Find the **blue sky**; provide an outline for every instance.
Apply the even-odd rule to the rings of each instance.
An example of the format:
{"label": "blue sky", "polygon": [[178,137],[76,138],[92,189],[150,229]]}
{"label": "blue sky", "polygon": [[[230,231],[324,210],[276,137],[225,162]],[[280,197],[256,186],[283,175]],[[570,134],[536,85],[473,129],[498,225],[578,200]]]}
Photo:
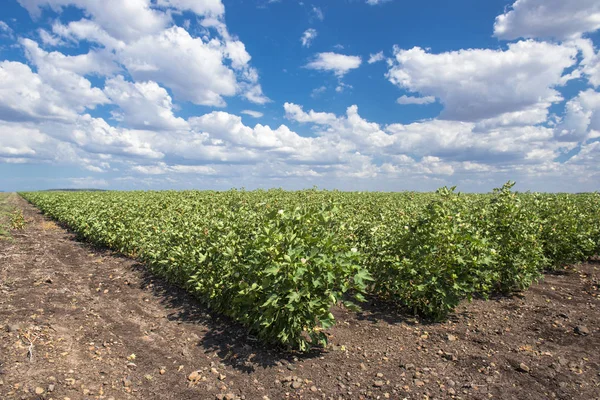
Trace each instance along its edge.
{"label": "blue sky", "polygon": [[561,191],[594,191],[600,187],[600,51],[600,3],[591,0],[445,1],[406,2],[398,0],[295,1],[291,0],[105,0],[6,0],[0,13],[0,190],[30,190],[63,187],[134,189],[317,187],[350,190],[430,190],[449,184],[466,191],[487,191],[511,178],[520,190]]}

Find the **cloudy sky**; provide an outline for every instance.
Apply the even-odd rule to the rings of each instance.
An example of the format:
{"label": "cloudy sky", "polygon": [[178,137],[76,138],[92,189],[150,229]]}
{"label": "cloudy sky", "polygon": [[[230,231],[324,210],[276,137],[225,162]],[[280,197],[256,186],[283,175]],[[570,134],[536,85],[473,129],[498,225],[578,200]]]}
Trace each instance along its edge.
{"label": "cloudy sky", "polygon": [[354,190],[430,190],[449,184],[466,191],[487,191],[510,179],[517,181],[519,190],[564,191],[600,190],[600,1],[594,0],[428,0],[417,2],[398,0],[3,0],[0,12],[0,190],[22,190],[70,187],[136,189],[314,187]]}

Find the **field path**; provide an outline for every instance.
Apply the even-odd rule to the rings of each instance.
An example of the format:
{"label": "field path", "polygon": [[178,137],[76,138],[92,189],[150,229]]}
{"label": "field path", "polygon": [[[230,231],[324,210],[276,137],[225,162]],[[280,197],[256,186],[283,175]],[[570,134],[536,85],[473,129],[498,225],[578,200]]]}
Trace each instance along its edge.
{"label": "field path", "polygon": [[600,399],[600,265],[596,260],[548,277],[521,296],[464,304],[450,321],[439,324],[428,324],[370,303],[361,314],[335,310],[338,325],[332,329],[328,351],[297,357],[265,348],[234,323],[210,314],[184,292],[148,275],[139,263],[77,241],[74,235],[45,218],[33,207],[20,198],[16,201],[28,222],[24,230],[12,232],[13,240],[0,240],[0,399],[239,399],[321,399],[398,398],[532,399],[563,398]]}

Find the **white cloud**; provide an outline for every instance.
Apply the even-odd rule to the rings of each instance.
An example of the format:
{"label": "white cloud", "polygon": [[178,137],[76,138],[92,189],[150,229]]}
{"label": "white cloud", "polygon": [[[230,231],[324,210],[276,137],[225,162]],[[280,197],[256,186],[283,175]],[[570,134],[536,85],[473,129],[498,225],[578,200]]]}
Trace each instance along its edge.
{"label": "white cloud", "polygon": [[81,40],[85,40],[102,45],[109,49],[120,49],[126,46],[126,42],[113,37],[100,26],[100,25],[93,21],[85,19],[82,19],[78,21],[72,21],[65,25],[64,25],[59,22],[55,22],[52,26],[52,32],[60,38],[75,43]]}
{"label": "white cloud", "polygon": [[341,93],[345,91],[347,89],[353,89],[353,86],[348,84],[346,84],[340,81],[336,87],[335,90],[337,93]]}
{"label": "white cloud", "polygon": [[565,115],[561,122],[555,128],[555,137],[559,140],[564,141],[579,142],[591,138],[600,137],[600,92],[589,89],[579,93],[577,96],[567,102],[565,108]]}
{"label": "white cloud", "polygon": [[322,53],[317,53],[312,61],[308,63],[305,67],[311,69],[326,71],[332,71],[336,76],[341,77],[351,70],[359,67],[361,63],[361,58],[358,56],[352,56],[329,52],[324,52]]}
{"label": "white cloud", "polygon": [[75,118],[79,113],[92,108],[99,104],[104,104],[109,101],[99,88],[92,88],[89,81],[71,72],[51,67],[40,68],[38,74],[34,73],[29,66],[18,62],[2,61],[0,65],[0,119],[11,121],[46,120],[69,120]]}
{"label": "white cloud", "polygon": [[264,114],[261,112],[250,110],[242,110],[241,113],[244,114],[248,115],[254,118],[259,118],[263,117]]}
{"label": "white cloud", "polygon": [[0,21],[0,37],[7,37],[12,38],[13,36],[13,31],[11,27],[5,22],[1,20]]}
{"label": "white cloud", "polygon": [[321,21],[325,20],[324,19],[324,15],[322,11],[319,7],[313,6],[312,8],[312,12],[315,18],[316,18]]}
{"label": "white cloud", "polygon": [[206,15],[212,17],[218,17],[223,15],[225,11],[224,6],[220,0],[158,0],[156,5],[163,7],[171,7],[177,10],[184,11],[188,10],[202,16]]}
{"label": "white cloud", "polygon": [[159,175],[171,173],[178,173],[200,175],[214,175],[218,172],[211,166],[199,165],[169,165],[163,162],[158,162],[160,163],[145,165],[137,165],[132,167],[132,170],[149,175]]}
{"label": "white cloud", "polygon": [[[578,36],[595,28],[586,18],[574,32],[569,21],[559,21],[550,32],[563,43],[524,41],[508,44],[505,50],[470,49],[434,54],[418,47],[408,50],[394,49],[394,59],[389,59],[387,79],[408,92],[397,100],[402,104],[428,104],[438,100],[445,109],[439,118],[404,124],[381,124],[361,116],[356,105],[347,106],[345,113],[335,114],[288,102],[283,105],[288,125],[245,124],[249,117],[262,118],[264,113],[247,108],[237,115],[219,110],[183,119],[177,115],[183,100],[206,106],[223,106],[228,97],[235,96],[260,105],[268,102],[245,44],[227,30],[221,0],[145,0],[93,2],[89,0],[19,0],[36,17],[43,17],[40,10],[49,7],[60,13],[67,5],[81,9],[83,18],[73,22],[63,13],[47,29],[38,29],[17,41],[25,51],[28,64],[0,60],[0,131],[12,133],[0,136],[0,163],[27,163],[71,166],[92,175],[108,172],[100,180],[95,176],[60,181],[83,187],[120,184],[122,188],[217,186],[225,189],[233,186],[336,187],[351,189],[424,190],[455,183],[476,190],[489,189],[511,178],[522,181],[527,189],[579,190],[594,186],[599,181],[600,93],[588,88],[566,102],[563,115],[548,114],[551,105],[564,100],[556,89],[573,79],[584,77],[596,88],[600,85],[599,52],[591,39]],[[341,78],[363,63],[360,57],[333,52],[316,54],[304,67],[333,73],[338,79],[331,89],[340,92],[350,87]],[[513,34],[523,28],[543,32],[536,24],[519,25],[523,18],[514,15],[503,22]],[[108,121],[89,111],[107,103],[114,120]],[[184,27],[173,26],[176,14],[197,13]],[[520,0],[508,14],[521,12],[537,2]],[[314,23],[323,13],[313,5],[305,5]],[[577,149],[582,149],[565,164],[553,160]],[[383,51],[369,55],[368,64],[385,60]],[[311,27],[302,44],[308,48],[317,31]],[[313,98],[328,89],[322,85],[311,92]],[[302,135],[286,126],[302,124]],[[553,10],[540,14],[550,22]],[[584,3],[564,4],[573,9]],[[0,185],[9,178],[0,177]]]}
{"label": "white cloud", "polygon": [[97,24],[103,27],[106,32],[113,37],[122,40],[135,40],[145,35],[157,33],[166,27],[170,19],[168,15],[150,7],[150,2],[145,0],[130,0],[126,1],[118,0],[91,1],[85,0],[18,0],[21,5],[29,11],[33,18],[39,18],[43,8],[48,7],[60,12],[64,7],[72,5],[86,11]]}
{"label": "white cloud", "polygon": [[115,104],[119,106],[119,110],[113,112],[113,116],[125,126],[131,128],[137,129],[160,130],[169,130],[188,129],[185,119],[174,117],[172,100],[166,90],[153,81],[132,83],[124,80],[122,76],[117,77],[109,79],[106,83],[104,91],[108,98]]}
{"label": "white cloud", "polygon": [[301,106],[291,103],[286,102],[284,105],[285,115],[288,119],[303,123],[309,122],[319,124],[327,124],[331,123],[337,119],[336,115],[331,113],[317,112],[310,110],[308,113],[304,112]]}
{"label": "white cloud", "polygon": [[38,33],[43,44],[47,46],[54,46],[63,45],[65,44],[63,40],[59,37],[52,34],[45,30],[46,29],[38,29]]}
{"label": "white cloud", "polygon": [[542,38],[571,39],[579,37],[584,33],[597,31],[600,27],[600,3],[596,0],[517,0],[507,12],[496,17],[494,28],[494,35],[501,39],[511,40],[519,38]]}
{"label": "white cloud", "polygon": [[387,77],[395,85],[426,96],[435,96],[445,107],[440,117],[453,120],[474,121],[497,117],[504,114],[533,109],[537,112],[539,108],[547,109],[552,103],[560,101],[563,97],[553,87],[564,84],[563,71],[576,63],[576,48],[543,42],[522,41],[509,44],[507,50],[470,49],[436,54],[430,53],[418,47],[408,50],[394,49],[395,61],[388,72]]}
{"label": "white cloud", "polygon": [[374,54],[370,54],[370,56],[368,60],[368,64],[371,64],[384,60],[383,50],[379,52]]}
{"label": "white cloud", "polygon": [[571,45],[577,48],[581,53],[582,59],[580,63],[579,70],[574,71],[574,74],[580,70],[587,78],[589,83],[595,87],[600,87],[600,50],[596,50],[593,43],[590,39],[575,39],[577,40],[570,41],[565,44]]}
{"label": "white cloud", "polygon": [[42,69],[50,67],[71,72],[81,76],[90,74],[109,75],[117,71],[118,67],[113,61],[112,56],[109,51],[101,50],[91,50],[87,53],[73,56],[69,56],[57,51],[47,52],[40,48],[37,42],[29,39],[22,39],[20,42],[24,48],[28,60],[34,65]]}
{"label": "white cloud", "polygon": [[395,101],[399,104],[405,105],[410,104],[416,104],[420,105],[434,103],[435,101],[435,97],[433,96],[420,97],[408,96],[404,95],[400,97]]}
{"label": "white cloud", "polygon": [[[85,0],[19,0],[34,17],[39,17],[43,8],[50,7],[60,13],[64,7],[72,5],[83,10],[86,18],[64,24],[56,21],[51,28],[54,36],[41,29],[40,35],[43,42],[52,45],[58,45],[64,42],[76,44],[83,40],[101,44],[105,49],[92,49],[86,55],[70,56],[57,52],[46,54],[32,40],[25,39],[29,53],[36,55],[38,59],[46,56],[43,62],[66,63],[95,65],[97,70],[93,72],[109,76],[114,73],[115,65],[121,65],[137,81],[154,81],[170,89],[176,99],[209,106],[225,106],[225,97],[239,95],[254,103],[263,104],[271,100],[262,92],[257,71],[250,66],[251,57],[246,50],[244,43],[229,33],[223,19],[224,7],[220,0],[160,0],[156,5],[147,0],[135,0],[124,2],[117,0],[108,0],[108,4]],[[203,27],[215,29],[207,32],[202,38],[194,37],[183,27],[172,26],[172,14],[190,10],[203,18],[198,20]]]}
{"label": "white cloud", "polygon": [[152,80],[160,83],[170,88],[177,99],[190,101],[197,104],[212,106],[224,106],[225,102],[222,96],[234,96],[238,89],[235,74],[223,64],[223,53],[218,44],[213,42],[205,43],[199,38],[194,38],[182,28],[174,26],[156,35],[146,36],[132,43],[121,51],[121,58],[125,66],[134,79],[144,81]]}
{"label": "white cloud", "polygon": [[390,1],[392,0],[366,0],[366,3],[369,5],[377,5],[385,3]]}
{"label": "white cloud", "polygon": [[241,84],[245,89],[243,93],[242,92],[242,97],[246,98],[250,102],[261,105],[271,102],[271,100],[262,92],[262,88],[260,84]]}
{"label": "white cloud", "polygon": [[327,87],[325,86],[321,86],[317,88],[316,88],[311,91],[311,96],[312,98],[316,98],[318,97],[327,90]]}
{"label": "white cloud", "polygon": [[308,28],[303,34],[300,40],[301,40],[302,46],[307,48],[311,45],[313,40],[317,37],[317,33],[316,29],[312,28]]}

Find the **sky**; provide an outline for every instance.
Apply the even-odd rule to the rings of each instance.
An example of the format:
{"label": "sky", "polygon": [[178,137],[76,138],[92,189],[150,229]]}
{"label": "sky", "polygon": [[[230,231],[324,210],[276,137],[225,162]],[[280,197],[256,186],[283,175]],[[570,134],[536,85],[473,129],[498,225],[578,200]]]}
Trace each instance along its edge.
{"label": "sky", "polygon": [[512,179],[520,191],[576,192],[600,190],[600,4],[595,0],[424,0],[418,3],[399,0],[45,0],[3,0],[0,12],[0,191],[19,191],[58,188],[93,188],[118,190],[268,188],[298,189],[315,187],[340,190],[427,191],[444,186],[457,186],[460,191],[486,192]]}

